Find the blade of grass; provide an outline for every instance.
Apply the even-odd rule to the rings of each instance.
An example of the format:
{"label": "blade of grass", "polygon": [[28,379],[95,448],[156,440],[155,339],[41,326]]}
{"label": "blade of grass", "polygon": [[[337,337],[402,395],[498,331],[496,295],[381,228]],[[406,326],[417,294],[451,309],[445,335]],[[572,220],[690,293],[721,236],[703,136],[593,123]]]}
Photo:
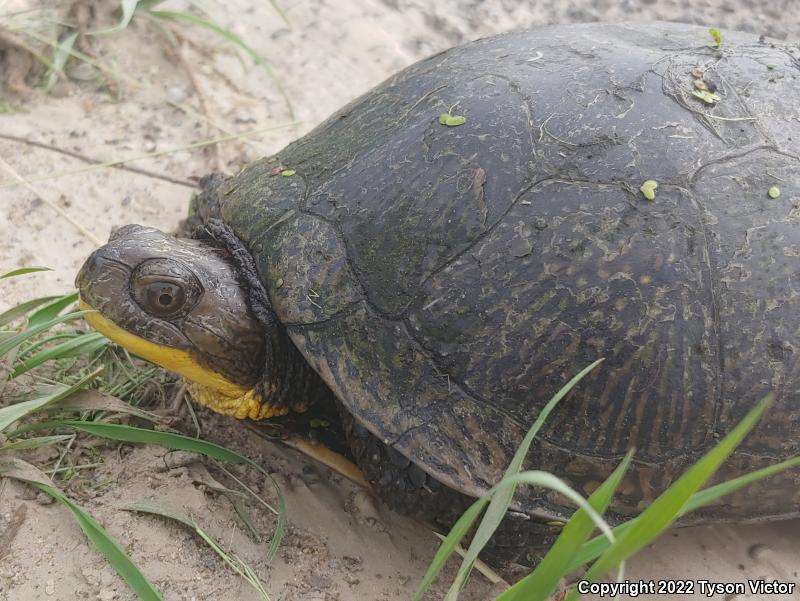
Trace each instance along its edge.
{"label": "blade of grass", "polygon": [[12,373],[10,377],[15,378],[48,361],[79,356],[88,354],[92,354],[109,345],[110,341],[104,335],[94,332],[90,332],[71,339],[65,342],[43,350],[26,359],[17,366]]}
{"label": "blade of grass", "polygon": [[51,320],[57,317],[65,309],[74,303],[78,300],[78,292],[66,294],[41,308],[31,315],[28,321],[28,328],[34,327]]}
{"label": "blade of grass", "polygon": [[[595,581],[648,544],[667,528],[678,516],[680,511],[689,499],[712,475],[734,450],[753,427],[772,401],[773,395],[769,395],[756,405],[737,426],[654,501],[636,520],[600,557],[583,576],[584,580]],[[579,596],[577,590],[573,590],[568,597],[568,601],[572,601]]]}
{"label": "blade of grass", "polygon": [[[492,584],[498,584],[503,583],[507,585],[504,580],[497,572],[480,559],[477,559],[474,564],[474,569],[486,578],[486,580]],[[467,551],[460,545],[456,545],[455,551],[459,556],[463,558]],[[435,531],[431,532],[441,541],[445,541],[445,536]]]}
{"label": "blade of grass", "polygon": [[79,34],[77,30],[66,35],[53,50],[53,64],[54,68],[48,73],[47,80],[44,87],[44,92],[50,92],[57,82],[59,78],[63,75],[63,70],[70,55],[70,53]]}
{"label": "blade of grass", "polygon": [[21,303],[0,314],[0,328],[17,320],[43,304],[49,303],[61,297],[57,296],[48,296],[34,299]]}
{"label": "blade of grass", "polygon": [[0,459],[0,476],[10,477],[33,485],[63,504],[71,510],[77,522],[88,538],[103,556],[139,597],[141,601],[164,601],[159,593],[109,533],[87,512],[55,486],[48,476],[32,465],[12,456],[6,459]]}
{"label": "blade of grass", "polygon": [[[261,544],[261,538],[256,528],[253,520],[249,513],[236,501],[235,497],[226,493],[226,497],[232,506],[245,527],[251,540],[257,544]],[[236,493],[239,491],[230,491]]]}
{"label": "blade of grass", "polygon": [[48,486],[56,486],[49,477],[35,466],[11,454],[0,456],[0,478],[10,478],[32,484],[42,484]]}
{"label": "blade of grass", "polygon": [[15,440],[0,446],[0,451],[32,449],[64,442],[72,437],[72,435],[51,435],[49,436],[35,437]]}
{"label": "blade of grass", "polygon": [[69,508],[81,528],[100,553],[136,594],[141,601],[164,601],[162,596],[112,536],[86,511],[57,488],[38,483],[34,485]]}
{"label": "blade of grass", "polygon": [[2,432],[12,424],[28,415],[40,410],[63,399],[92,381],[103,369],[99,369],[84,377],[74,384],[70,386],[61,385],[53,393],[37,398],[0,408],[0,432]]}
{"label": "blade of grass", "polygon": [[[459,592],[463,587],[469,575],[474,561],[485,546],[505,516],[511,504],[515,490],[515,486],[510,486],[494,495],[462,561],[459,571],[444,601],[455,601]],[[539,414],[518,448],[505,473],[505,477],[512,476],[520,472],[522,465],[534,439],[550,414],[556,406],[568,393],[574,386],[604,360],[599,359],[583,369],[565,384],[548,402]]]}
{"label": "blade of grass", "polygon": [[260,471],[265,471],[260,466],[251,460],[225,447],[204,440],[188,437],[183,435],[123,425],[79,420],[55,420],[51,423],[87,432],[93,435],[124,442],[148,444],[154,444],[176,450],[198,453],[211,458],[236,463],[246,463],[255,467]]}
{"label": "blade of grass", "polygon": [[215,461],[215,465],[225,473],[229,477],[233,480],[257,502],[265,506],[270,511],[273,513],[277,513],[275,509],[265,501],[253,490],[229,470],[224,467],[221,463]]}
{"label": "blade of grass", "polygon": [[193,518],[169,506],[146,499],[129,503],[122,507],[123,510],[133,512],[145,513],[161,517],[178,522],[188,527],[193,530],[198,526]]}
{"label": "blade of grass", "polygon": [[[583,509],[578,509],[567,523],[559,537],[533,572],[518,582],[494,601],[546,601],[558,585],[563,575],[567,574],[569,565],[572,559],[593,532],[594,524],[590,517]],[[628,468],[633,457],[633,450],[631,450],[607,479],[594,492],[588,499],[588,503],[600,514],[604,513]],[[604,536],[603,540],[610,540]]]}
{"label": "blade of grass", "polygon": [[456,548],[483,511],[490,500],[485,496],[476,500],[458,519],[440,545],[431,561],[427,570],[416,590],[413,601],[419,601],[439,574],[447,561],[454,552]]}
{"label": "blade of grass", "polygon": [[794,457],[779,463],[759,469],[744,475],[721,483],[713,486],[694,494],[681,509],[679,516],[684,515],[701,507],[708,504],[721,497],[732,493],[747,485],[785,470],[800,466],[800,457]]}
{"label": "blade of grass", "polygon": [[[109,66],[101,61],[97,60],[90,56],[73,48],[64,48],[64,52],[71,56],[96,68],[116,80],[122,80],[132,87],[137,88],[141,86],[140,82],[126,74]],[[40,34],[32,30],[25,30],[20,32],[39,42],[47,45],[55,49],[58,45],[58,40]],[[44,62],[49,68],[53,69],[56,67],[49,61]]]}
{"label": "blade of grass", "polygon": [[0,279],[4,279],[8,278],[15,277],[32,273],[46,271],[52,271],[52,269],[47,267],[32,266],[32,267],[19,268],[5,273],[0,275]]}
{"label": "blade of grass", "polygon": [[414,601],[419,601],[443,567],[458,545],[478,518],[481,512],[489,503],[492,496],[504,489],[515,487],[520,484],[525,484],[547,488],[558,492],[583,509],[594,524],[607,536],[613,537],[611,529],[593,508],[576,492],[555,476],[549,473],[533,470],[507,476],[484,495],[473,503],[461,516],[444,539],[431,562],[428,569],[415,593]]}
{"label": "blade of grass", "polygon": [[[29,44],[27,40],[17,37],[12,41],[13,45],[22,49],[32,56],[48,69],[57,70],[53,63],[33,45]],[[14,34],[21,34],[22,36],[35,37],[38,33],[34,29],[23,25],[19,26],[9,26],[9,24],[4,24],[3,29],[7,32]],[[63,72],[58,74],[64,76]]]}
{"label": "blade of grass", "polygon": [[132,511],[151,514],[171,520],[176,521],[192,530],[204,540],[232,570],[250,584],[259,594],[264,601],[270,601],[269,597],[260,580],[253,570],[248,567],[238,556],[227,553],[217,541],[209,534],[191,517],[170,507],[152,501],[146,500],[129,504],[122,508],[128,511]]}
{"label": "blade of grass", "polygon": [[207,29],[221,36],[234,45],[245,51],[255,63],[260,64],[264,61],[263,57],[249,45],[239,36],[231,31],[206,18],[187,12],[170,11],[160,10],[150,10],[150,14],[155,17],[167,20],[184,22]]}
{"label": "blade of grass", "polygon": [[115,25],[109,28],[91,32],[85,32],[89,35],[105,35],[118,32],[126,29],[130,22],[139,3],[139,0],[120,0],[121,17],[119,22]]}
{"label": "blade of grass", "polygon": [[39,200],[46,205],[61,218],[69,223],[77,230],[88,240],[96,246],[101,246],[104,242],[96,237],[88,228],[83,225],[81,221],[75,218],[58,203],[51,199],[48,194],[44,193],[28,181],[16,171],[12,165],[11,165],[0,155],[0,167],[10,175],[18,184],[23,186]]}
{"label": "blade of grass", "polygon": [[[692,495],[679,513],[679,518],[686,514],[757,481],[791,468],[800,467],[800,456],[763,468],[705,489]],[[609,546],[608,540],[604,537],[597,537],[584,544],[569,566],[569,572],[576,570],[600,556]],[[612,529],[617,538],[632,527],[638,518],[634,518]]]}
{"label": "blade of grass", "polygon": [[287,26],[291,28],[291,24],[286,13],[276,0],[270,0],[270,4],[271,4],[273,8],[281,18],[286,24]]}
{"label": "blade of grass", "polygon": [[193,483],[195,484],[202,485],[206,490],[225,495],[229,495],[244,498],[248,497],[247,493],[237,490],[231,489],[223,485],[214,479],[206,471],[200,476],[193,477]]}
{"label": "blade of grass", "polygon": [[46,322],[38,324],[34,327],[31,327],[15,335],[0,341],[0,358],[27,340],[51,328],[56,325],[77,319],[93,311],[79,311],[52,319]]}
{"label": "blade of grass", "polygon": [[119,441],[136,443],[155,444],[169,448],[198,453],[211,458],[236,463],[245,463],[255,468],[268,479],[276,492],[278,503],[276,525],[268,553],[268,558],[272,559],[276,553],[284,535],[285,529],[285,500],[283,494],[274,478],[262,467],[256,462],[231,450],[207,441],[176,434],[151,430],[123,425],[92,422],[77,420],[57,420],[49,423],[55,425],[74,428],[94,435]]}
{"label": "blade of grass", "polygon": [[97,390],[88,389],[78,391],[58,403],[58,407],[69,410],[98,412],[98,411],[128,414],[155,423],[163,423],[165,418],[133,406],[126,402],[113,396],[103,393]]}
{"label": "blade of grass", "polygon": [[56,325],[77,319],[93,311],[77,311],[36,325],[36,326],[26,329],[19,333],[4,339],[0,344],[0,357],[1,357],[24,342],[45,331]]}
{"label": "blade of grass", "polygon": [[[532,470],[506,476],[486,495],[491,497],[501,493],[508,489],[515,489],[520,483],[548,489],[556,492],[565,497],[587,513],[593,523],[597,527],[609,538],[613,540],[613,534],[611,528],[580,494],[575,491],[562,480],[550,473],[536,470]],[[444,601],[457,601],[458,596],[469,575],[468,569],[460,582],[457,577],[452,584],[446,596]],[[469,570],[478,556],[469,558],[470,549],[462,562],[462,568],[469,560]],[[493,530],[489,535],[493,534]]]}
{"label": "blade of grass", "polygon": [[46,347],[58,341],[70,340],[82,335],[74,331],[67,331],[51,335],[45,338],[41,338],[24,346],[24,349],[19,349],[17,359],[19,362],[23,361],[34,354],[43,347]]}
{"label": "blade of grass", "polygon": [[166,0],[139,0],[137,8],[143,11],[148,11],[158,5],[163,3]]}
{"label": "blade of grass", "polygon": [[196,531],[213,550],[236,572],[243,578],[258,592],[260,597],[265,601],[271,601],[268,595],[256,573],[236,555],[232,556],[226,553],[222,547],[209,535],[197,526]]}

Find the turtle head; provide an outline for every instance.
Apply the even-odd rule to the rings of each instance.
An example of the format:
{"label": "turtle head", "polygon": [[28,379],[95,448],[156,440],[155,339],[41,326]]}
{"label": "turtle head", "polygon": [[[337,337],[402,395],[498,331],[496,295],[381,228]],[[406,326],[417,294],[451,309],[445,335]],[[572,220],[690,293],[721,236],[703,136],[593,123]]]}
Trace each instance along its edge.
{"label": "turtle head", "polygon": [[[190,389],[197,400],[221,411],[206,399],[197,399],[198,393],[232,401],[251,395],[254,387],[261,379],[264,371],[265,341],[262,328],[249,307],[246,290],[242,284],[235,265],[225,249],[201,241],[175,238],[156,229],[129,224],[113,233],[108,243],[90,255],[76,277],[82,309],[94,309],[85,317],[90,324],[113,341],[139,356],[180,374],[192,385]],[[226,410],[243,418],[240,411]]]}

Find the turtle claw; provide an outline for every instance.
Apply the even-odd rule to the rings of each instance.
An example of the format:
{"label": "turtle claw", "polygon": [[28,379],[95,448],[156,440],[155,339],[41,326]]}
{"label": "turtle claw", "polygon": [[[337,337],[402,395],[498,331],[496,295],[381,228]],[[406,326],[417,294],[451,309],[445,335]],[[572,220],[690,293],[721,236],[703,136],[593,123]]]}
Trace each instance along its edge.
{"label": "turtle claw", "polygon": [[367,480],[362,471],[350,458],[350,449],[341,425],[337,408],[329,399],[320,399],[313,403],[309,403],[310,409],[301,413],[293,411],[286,415],[277,419],[258,422],[246,422],[247,427],[260,436],[269,440],[282,443],[286,446],[298,451],[317,462],[364,488],[371,491],[372,487]]}
{"label": "turtle claw", "polygon": [[371,491],[372,487],[365,477],[361,469],[351,460],[321,444],[296,434],[281,440],[282,444],[299,451],[317,462],[334,471],[360,486]]}

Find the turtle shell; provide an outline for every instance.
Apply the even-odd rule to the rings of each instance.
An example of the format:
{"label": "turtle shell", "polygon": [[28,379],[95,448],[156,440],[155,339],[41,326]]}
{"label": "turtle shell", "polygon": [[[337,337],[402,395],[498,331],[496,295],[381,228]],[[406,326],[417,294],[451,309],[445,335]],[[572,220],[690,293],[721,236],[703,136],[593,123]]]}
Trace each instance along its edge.
{"label": "turtle shell", "polygon": [[[800,453],[800,51],[746,34],[723,32],[719,47],[706,28],[670,23],[556,26],[492,37],[449,50],[404,69],[277,154],[254,163],[225,184],[220,213],[252,252],[276,312],[297,347],[345,405],[372,432],[450,487],[476,496],[498,481],[529,426],[554,392],[592,360],[606,358],[556,409],[530,451],[526,465],[555,472],[583,493],[595,489],[632,446],[637,460],[623,483],[614,508],[622,515],[641,509],[734,425],[768,392],[775,391],[777,401],[719,474],[724,479]],[[797,514],[800,503],[799,474],[787,471],[705,510],[700,519],[763,518]],[[519,506],[535,515],[562,515],[562,501],[539,491],[522,491]],[[659,184],[651,201],[639,191],[647,179]]]}

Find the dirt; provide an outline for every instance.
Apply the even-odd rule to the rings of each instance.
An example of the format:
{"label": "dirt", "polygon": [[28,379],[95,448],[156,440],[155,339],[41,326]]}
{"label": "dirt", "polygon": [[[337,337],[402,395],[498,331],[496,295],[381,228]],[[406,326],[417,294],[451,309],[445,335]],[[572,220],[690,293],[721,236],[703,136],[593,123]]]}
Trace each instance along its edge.
{"label": "dirt", "polygon": [[[291,111],[268,72],[251,61],[209,32],[179,24],[181,52],[172,50],[156,25],[137,17],[125,31],[88,38],[83,49],[99,57],[114,73],[108,78],[89,66],[69,66],[70,77],[45,94],[23,78],[32,65],[17,46],[0,44],[6,95],[0,98],[0,188],[4,210],[0,212],[0,271],[24,265],[48,265],[54,272],[0,282],[0,310],[32,297],[67,292],[84,257],[117,226],[135,222],[173,230],[184,215],[197,178],[217,168],[234,173],[246,162],[277,150],[398,69],[453,44],[498,32],[547,23],[599,20],[660,18],[738,28],[797,41],[800,29],[795,0],[706,0],[546,1],[538,3],[465,0],[306,0],[282,3],[292,27],[287,26],[267,1],[203,2],[213,19],[249,41],[271,64],[293,106]],[[120,509],[131,502],[149,498],[190,513],[200,524],[256,569],[274,600],[409,600],[435,549],[436,539],[423,527],[390,511],[352,484],[292,452],[259,438],[233,421],[200,412],[205,432],[212,438],[250,454],[275,475],[286,495],[289,533],[275,560],[267,561],[265,543],[256,544],[248,536],[229,501],[196,482],[204,467],[195,463],[164,469],[165,452],[157,448],[98,446],[85,456],[102,465],[81,475],[87,484],[76,492],[81,502],[117,537],[168,600],[255,600],[259,597],[186,528]],[[134,599],[131,591],[87,543],[64,507],[49,503],[20,484],[5,481],[0,488],[0,601]],[[800,525],[797,521],[755,526],[722,526],[675,530],[629,563],[628,578],[708,579],[735,582],[759,576],[797,583]],[[108,168],[86,171],[87,160],[108,161],[184,147],[194,142],[248,130],[259,131],[248,140],[229,140],[214,147],[187,149],[129,163],[144,173]],[[70,16],[92,29],[113,23],[113,2],[85,3]],[[478,575],[462,597],[466,601],[490,599],[500,590]],[[275,522],[269,511],[247,504],[260,532],[269,534]],[[36,6],[32,0],[0,1],[2,14]],[[239,474],[274,502],[270,487],[247,471]],[[16,181],[7,167],[33,181],[32,188],[8,185]],[[443,583],[429,597],[442,598]]]}

